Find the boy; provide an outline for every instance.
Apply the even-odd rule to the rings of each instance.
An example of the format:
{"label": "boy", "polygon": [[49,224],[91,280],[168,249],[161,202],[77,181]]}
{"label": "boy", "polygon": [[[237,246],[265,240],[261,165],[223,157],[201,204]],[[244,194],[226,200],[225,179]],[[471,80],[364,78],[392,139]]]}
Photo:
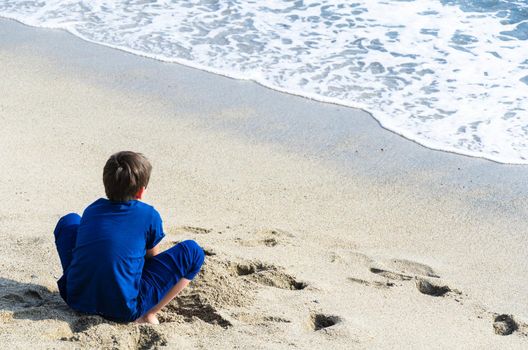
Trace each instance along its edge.
{"label": "boy", "polygon": [[111,155],[103,169],[103,182],[108,199],[101,198],[87,207],[81,217],[73,212],[60,219],[54,231],[56,245],[63,270],[63,275],[57,282],[61,296],[71,308],[84,313],[97,314],[114,321],[123,322],[135,321],[159,324],[156,314],[190,283],[199,271],[204,260],[204,252],[196,242],[187,240],[159,254],[158,244],[164,236],[161,217],[153,207],[140,201],[148,184],[152,167],[148,160],[140,153],[125,151]]}

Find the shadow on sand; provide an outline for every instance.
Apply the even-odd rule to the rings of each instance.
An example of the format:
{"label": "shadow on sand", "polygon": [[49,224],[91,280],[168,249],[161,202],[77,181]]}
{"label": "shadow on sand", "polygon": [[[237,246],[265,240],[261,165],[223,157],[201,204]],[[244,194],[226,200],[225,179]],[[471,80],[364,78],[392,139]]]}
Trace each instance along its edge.
{"label": "shadow on sand", "polygon": [[98,316],[90,316],[84,315],[73,310],[63,301],[58,292],[53,292],[41,285],[30,283],[24,283],[13,280],[0,277],[0,311],[6,312],[12,319],[24,319],[36,321],[47,320],[55,320],[67,322],[73,333],[81,332],[96,324],[105,322],[112,323]]}

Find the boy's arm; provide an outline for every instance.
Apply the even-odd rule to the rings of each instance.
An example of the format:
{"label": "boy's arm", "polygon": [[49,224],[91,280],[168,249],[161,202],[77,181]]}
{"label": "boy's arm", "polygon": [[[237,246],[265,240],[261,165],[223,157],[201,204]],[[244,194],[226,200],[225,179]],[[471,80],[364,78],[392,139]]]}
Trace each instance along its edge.
{"label": "boy's arm", "polygon": [[157,245],[151,249],[148,249],[146,252],[145,258],[150,258],[158,254],[159,254],[159,244]]}

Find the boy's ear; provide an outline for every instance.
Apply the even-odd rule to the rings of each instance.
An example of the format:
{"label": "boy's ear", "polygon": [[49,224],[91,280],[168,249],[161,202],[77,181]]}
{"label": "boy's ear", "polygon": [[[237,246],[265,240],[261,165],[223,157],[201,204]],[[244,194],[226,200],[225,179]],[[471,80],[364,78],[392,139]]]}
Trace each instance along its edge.
{"label": "boy's ear", "polygon": [[135,196],[135,199],[141,200],[145,190],[145,187],[141,187],[138,191]]}

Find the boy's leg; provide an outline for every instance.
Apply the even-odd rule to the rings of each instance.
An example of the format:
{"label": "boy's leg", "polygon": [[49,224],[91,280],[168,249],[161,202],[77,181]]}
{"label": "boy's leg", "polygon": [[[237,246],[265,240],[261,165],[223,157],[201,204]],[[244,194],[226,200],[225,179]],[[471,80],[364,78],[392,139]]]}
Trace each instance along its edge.
{"label": "boy's leg", "polygon": [[55,241],[56,246],[59,257],[61,262],[62,268],[64,273],[70,264],[72,257],[72,251],[75,246],[76,239],[77,235],[77,230],[79,226],[81,218],[78,214],[74,213],[70,213],[62,217],[58,222],[54,231]]}
{"label": "boy's leg", "polygon": [[204,253],[202,249],[195,241],[187,240],[153,257],[146,260],[142,276],[140,296],[141,303],[141,307],[139,322],[148,322],[153,323],[157,322],[155,314],[171,301],[181,290],[187,286],[200,270],[204,260]]}
{"label": "boy's leg", "polygon": [[190,280],[183,278],[178,281],[160,301],[154,307],[149,310],[142,316],[135,321],[141,323],[146,323],[159,324],[156,314],[173,299],[182,290],[191,282]]}

